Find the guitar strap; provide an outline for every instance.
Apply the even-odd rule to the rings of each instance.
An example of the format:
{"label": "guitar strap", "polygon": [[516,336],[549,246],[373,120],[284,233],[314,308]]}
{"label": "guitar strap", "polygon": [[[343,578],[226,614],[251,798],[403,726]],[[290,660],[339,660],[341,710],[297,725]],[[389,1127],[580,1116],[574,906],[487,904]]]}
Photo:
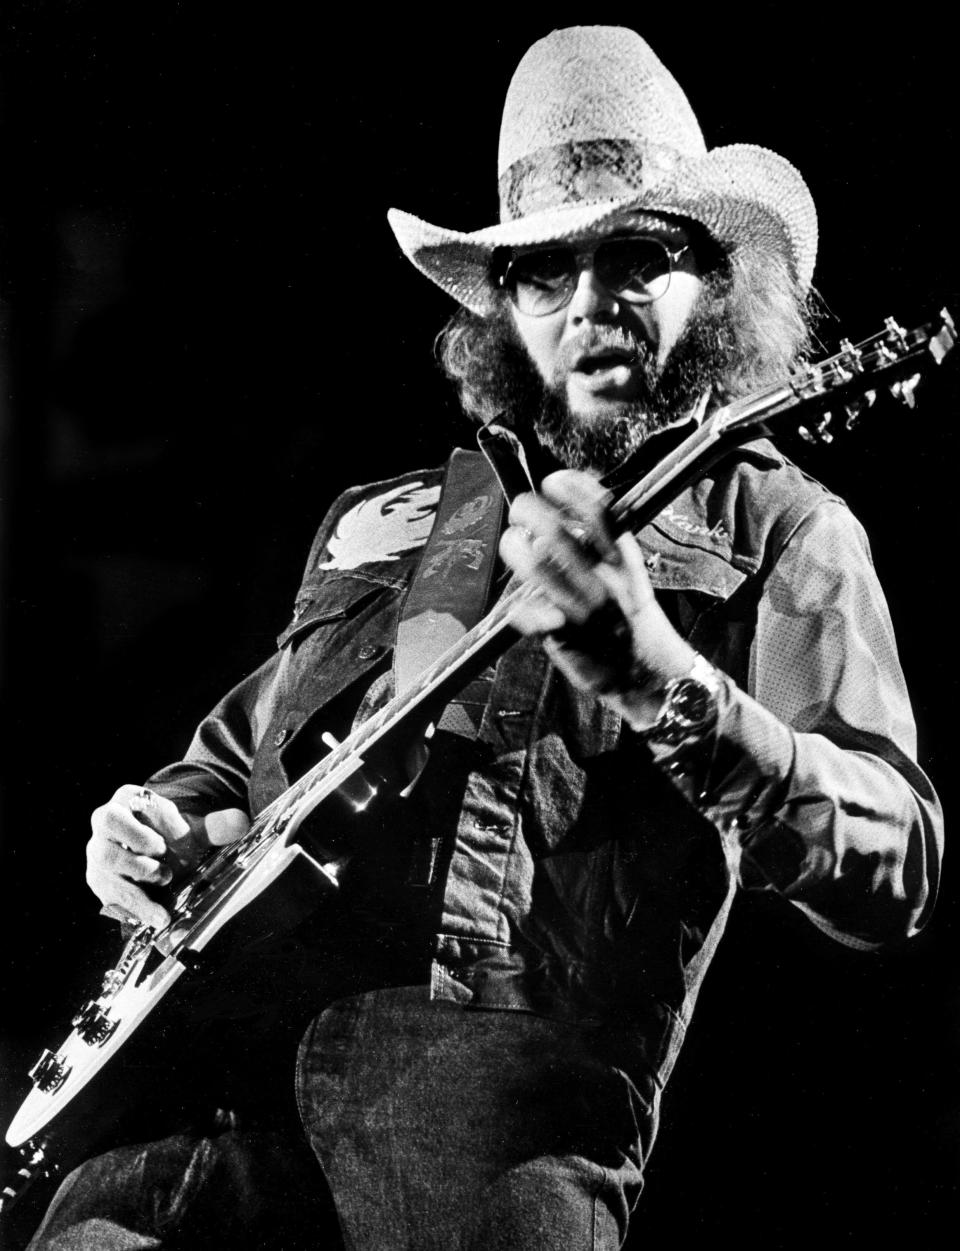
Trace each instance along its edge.
{"label": "guitar strap", "polygon": [[446,465],[436,518],[402,608],[394,657],[394,675],[397,694],[404,692],[436,659],[482,618],[487,609],[496,564],[504,501],[496,476],[483,453],[455,448]]}
{"label": "guitar strap", "polygon": [[[401,610],[394,656],[394,686],[397,694],[407,689],[434,661],[480,620],[487,610],[497,562],[497,552],[505,500],[497,478],[486,457],[480,452],[455,449],[447,462],[435,521]],[[441,839],[433,832],[425,829],[412,843],[405,886],[416,891],[429,888],[433,881]],[[482,706],[475,708],[461,701],[446,705],[437,728],[471,739],[477,736]]]}

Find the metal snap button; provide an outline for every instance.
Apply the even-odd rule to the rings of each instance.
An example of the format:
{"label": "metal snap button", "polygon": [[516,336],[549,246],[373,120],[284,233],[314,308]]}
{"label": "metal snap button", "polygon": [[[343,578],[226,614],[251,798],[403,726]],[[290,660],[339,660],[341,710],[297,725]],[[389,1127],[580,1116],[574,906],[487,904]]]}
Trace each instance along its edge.
{"label": "metal snap button", "polygon": [[378,646],[371,644],[364,644],[359,649],[357,654],[360,660],[367,660],[377,655],[380,650]]}
{"label": "metal snap button", "polygon": [[275,733],[273,741],[275,746],[278,747],[282,746],[289,736],[290,732],[288,728],[284,728]]}

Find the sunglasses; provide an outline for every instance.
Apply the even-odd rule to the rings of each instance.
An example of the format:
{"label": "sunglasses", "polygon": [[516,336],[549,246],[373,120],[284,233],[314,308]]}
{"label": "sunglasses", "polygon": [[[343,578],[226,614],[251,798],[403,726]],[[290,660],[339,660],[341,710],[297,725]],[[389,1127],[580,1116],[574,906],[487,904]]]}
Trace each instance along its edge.
{"label": "sunglasses", "polygon": [[609,237],[589,248],[554,247],[521,253],[510,260],[498,281],[520,312],[533,317],[548,315],[566,306],[571,300],[582,270],[590,266],[600,282],[615,295],[632,304],[647,304],[661,298],[669,288],[672,268],[691,246],[688,242],[675,250],[654,236],[631,235]]}

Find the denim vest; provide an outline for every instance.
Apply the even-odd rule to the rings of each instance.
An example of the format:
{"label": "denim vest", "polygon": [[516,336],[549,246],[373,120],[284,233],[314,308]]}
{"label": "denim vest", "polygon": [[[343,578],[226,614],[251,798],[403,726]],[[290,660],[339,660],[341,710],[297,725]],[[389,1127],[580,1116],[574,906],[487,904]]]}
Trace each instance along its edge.
{"label": "denim vest", "polygon": [[[553,669],[536,640],[522,640],[501,657],[487,691],[472,763],[455,830],[448,830],[440,916],[430,973],[433,996],[479,1007],[528,1010],[559,1018],[629,1022],[638,1026],[646,1062],[665,1081],[676,1057],[702,978],[724,927],[736,885],[737,860],[711,823],[691,805],[634,734],[602,702],[577,692]],[[337,501],[314,542],[290,622],[278,638],[279,653],[243,697],[259,697],[262,711],[249,783],[250,808],[257,812],[289,784],[287,755],[316,714],[382,668],[393,645],[401,605],[422,549],[379,551],[376,541],[364,548],[364,527],[413,499],[435,499],[442,471],[431,469],[353,490]],[[674,623],[696,648],[744,689],[750,690],[749,649],[765,573],[802,519],[828,496],[764,441],[750,445],[685,492],[639,535],[650,577]],[[330,554],[352,540],[349,560]]]}

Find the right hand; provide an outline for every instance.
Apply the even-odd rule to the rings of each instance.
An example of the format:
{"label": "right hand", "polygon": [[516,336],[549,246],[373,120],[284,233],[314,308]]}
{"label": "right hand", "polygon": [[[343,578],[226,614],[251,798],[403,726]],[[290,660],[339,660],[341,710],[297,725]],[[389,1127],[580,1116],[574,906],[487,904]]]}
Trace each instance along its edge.
{"label": "right hand", "polygon": [[140,786],[122,785],[109,802],[94,811],[91,818],[92,834],[87,846],[87,883],[112,917],[128,916],[157,930],[167,926],[172,915],[146,892],[146,886],[164,886],[191,871],[210,847],[229,843],[242,836],[250,826],[248,816],[239,809],[220,810],[205,817],[201,826],[190,826],[172,801]]}

